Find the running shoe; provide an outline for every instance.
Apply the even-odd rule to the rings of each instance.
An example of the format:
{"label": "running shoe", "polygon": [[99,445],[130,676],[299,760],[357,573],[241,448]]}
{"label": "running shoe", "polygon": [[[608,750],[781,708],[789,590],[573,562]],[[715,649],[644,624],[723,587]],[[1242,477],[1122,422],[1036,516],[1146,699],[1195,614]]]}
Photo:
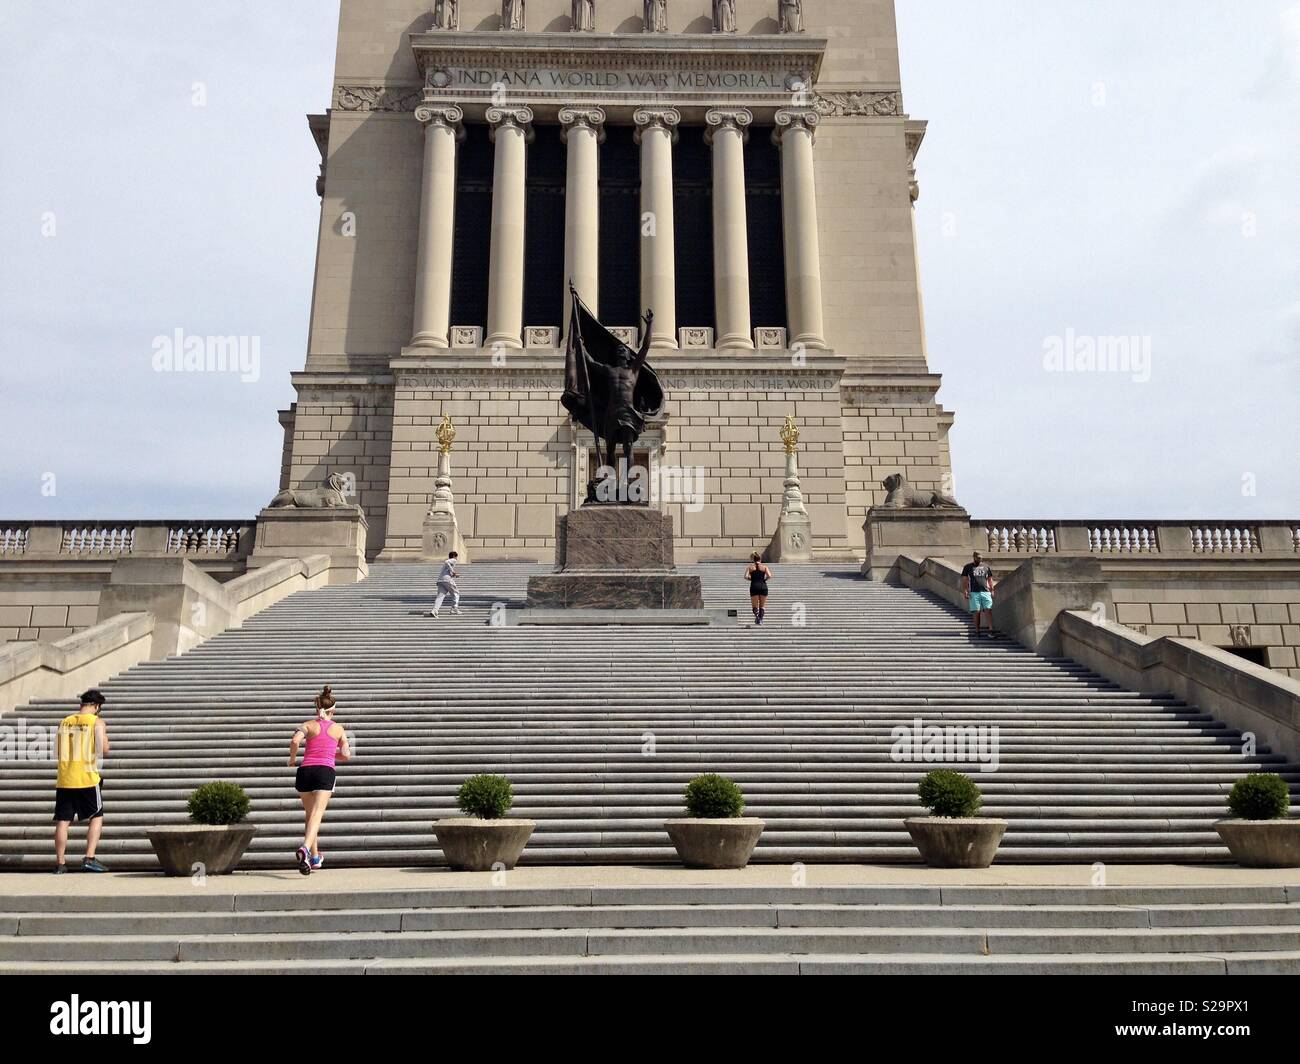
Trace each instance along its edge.
{"label": "running shoe", "polygon": [[323,855],[313,855],[311,858],[311,866],[313,871],[317,871],[321,869],[323,865]]}
{"label": "running shoe", "polygon": [[299,870],[302,875],[306,876],[310,875],[313,867],[311,858],[312,856],[309,850],[306,846],[300,846],[296,852],[296,858]]}
{"label": "running shoe", "polygon": [[54,870],[54,874],[59,875],[65,874],[67,870],[65,864],[57,863]]}
{"label": "running shoe", "polygon": [[94,858],[88,858],[83,860],[81,868],[83,872],[100,873],[105,873],[109,870]]}

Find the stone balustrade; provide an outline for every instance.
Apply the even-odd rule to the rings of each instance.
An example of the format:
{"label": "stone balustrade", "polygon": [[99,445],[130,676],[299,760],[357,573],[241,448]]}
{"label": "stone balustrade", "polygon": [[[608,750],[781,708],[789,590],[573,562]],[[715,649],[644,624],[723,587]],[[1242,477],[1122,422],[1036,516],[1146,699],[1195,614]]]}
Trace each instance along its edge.
{"label": "stone balustrade", "polygon": [[1007,555],[1138,556],[1142,555],[1240,557],[1300,555],[1300,521],[1222,521],[1204,520],[1182,521],[1105,521],[971,520],[972,546],[992,556]]}
{"label": "stone balustrade", "polygon": [[247,520],[144,520],[119,522],[99,521],[0,521],[0,558],[7,560],[26,559],[48,561],[58,557],[77,558],[159,557],[168,556],[232,560],[247,557],[254,543],[256,522]]}

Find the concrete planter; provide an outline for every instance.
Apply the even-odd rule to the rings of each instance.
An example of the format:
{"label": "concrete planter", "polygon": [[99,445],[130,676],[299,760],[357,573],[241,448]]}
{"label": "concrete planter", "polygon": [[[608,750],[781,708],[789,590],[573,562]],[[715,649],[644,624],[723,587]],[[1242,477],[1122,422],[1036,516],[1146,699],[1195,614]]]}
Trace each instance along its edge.
{"label": "concrete planter", "polygon": [[684,865],[691,868],[732,869],[745,867],[766,825],[763,819],[740,817],[725,819],[687,818],[666,821],[664,826]]}
{"label": "concrete planter", "polygon": [[233,872],[259,829],[255,826],[243,823],[231,825],[209,825],[187,824],[148,829],[146,834],[165,874],[169,876],[191,876],[199,872],[206,875],[223,875]]}
{"label": "concrete planter", "polygon": [[958,818],[921,817],[904,819],[904,823],[926,864],[931,867],[954,868],[984,868],[991,865],[1002,837],[1008,825],[1004,820],[984,818]]}
{"label": "concrete planter", "polygon": [[515,866],[535,828],[535,821],[511,818],[488,820],[471,817],[441,819],[433,825],[435,836],[449,866],[455,871],[491,871],[500,866],[510,870]]}
{"label": "concrete planter", "polygon": [[1300,868],[1300,820],[1285,819],[1264,821],[1237,819],[1227,819],[1216,822],[1214,826],[1220,837],[1227,846],[1237,864],[1246,867],[1281,868]]}

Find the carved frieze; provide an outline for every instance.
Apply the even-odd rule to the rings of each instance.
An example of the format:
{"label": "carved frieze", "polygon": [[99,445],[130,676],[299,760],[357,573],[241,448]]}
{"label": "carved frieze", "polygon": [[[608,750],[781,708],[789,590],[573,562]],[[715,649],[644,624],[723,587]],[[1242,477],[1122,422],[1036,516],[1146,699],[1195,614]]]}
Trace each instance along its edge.
{"label": "carved frieze", "polygon": [[360,86],[336,85],[333,105],[336,110],[351,112],[413,112],[423,100],[423,91],[420,87],[402,86]]}
{"label": "carved frieze", "polygon": [[900,116],[904,113],[901,92],[895,91],[814,92],[814,106],[819,113],[828,117],[885,117]]}

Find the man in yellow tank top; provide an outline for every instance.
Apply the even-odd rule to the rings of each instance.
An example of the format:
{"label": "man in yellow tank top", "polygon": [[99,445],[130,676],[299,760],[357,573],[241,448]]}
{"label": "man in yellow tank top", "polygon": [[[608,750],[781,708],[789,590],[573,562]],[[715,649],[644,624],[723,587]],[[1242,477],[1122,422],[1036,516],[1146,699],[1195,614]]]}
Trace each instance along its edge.
{"label": "man in yellow tank top", "polygon": [[59,725],[57,741],[58,772],[55,808],[56,875],[66,872],[65,855],[69,826],[74,821],[88,823],[87,846],[81,870],[89,872],[106,872],[106,868],[94,858],[103,825],[102,780],[98,769],[99,761],[110,752],[106,725],[99,713],[106,699],[99,690],[89,690],[81,696],[79,710],[63,719]]}

